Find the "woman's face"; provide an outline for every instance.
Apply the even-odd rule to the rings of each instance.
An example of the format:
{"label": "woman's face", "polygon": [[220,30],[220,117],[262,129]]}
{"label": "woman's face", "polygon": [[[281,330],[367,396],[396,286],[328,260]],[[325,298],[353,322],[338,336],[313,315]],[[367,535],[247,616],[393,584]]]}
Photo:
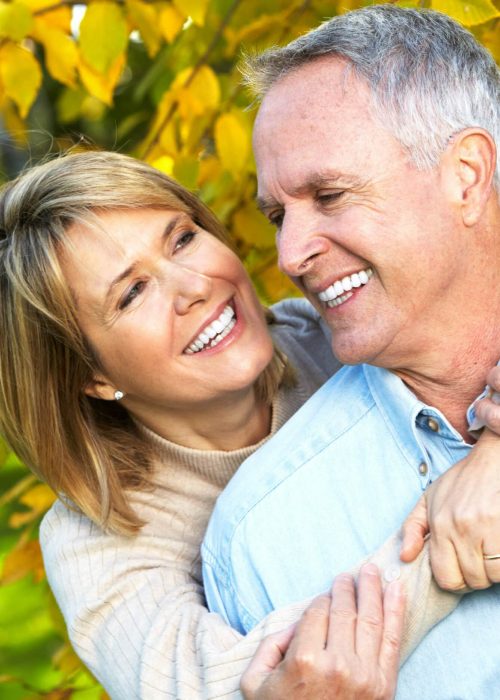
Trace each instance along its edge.
{"label": "woman's face", "polygon": [[126,406],[144,420],[157,410],[198,410],[229,395],[248,390],[272,358],[273,349],[262,310],[247,274],[237,256],[214,236],[195,225],[189,215],[175,210],[133,209],[99,214],[99,227],[75,225],[68,231],[69,243],[62,257],[63,270],[76,299],[78,319],[84,334],[97,354],[104,369],[103,383],[95,385],[101,398],[112,398],[114,388],[124,392]]}

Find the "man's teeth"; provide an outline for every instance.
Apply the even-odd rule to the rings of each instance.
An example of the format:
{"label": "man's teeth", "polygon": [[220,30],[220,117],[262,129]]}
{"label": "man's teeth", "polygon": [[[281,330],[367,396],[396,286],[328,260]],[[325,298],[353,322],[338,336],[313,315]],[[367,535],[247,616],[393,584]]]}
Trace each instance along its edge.
{"label": "man's teeth", "polygon": [[214,321],[202,330],[198,337],[183,351],[187,354],[194,354],[208,347],[213,347],[216,345],[232,331],[236,323],[236,318],[234,309],[229,305],[227,305],[221,315]]}
{"label": "man's teeth", "polygon": [[318,294],[319,300],[323,302],[329,307],[334,307],[343,303],[353,295],[352,290],[360,287],[366,284],[373,275],[373,269],[368,268],[336,281],[326,289]]}

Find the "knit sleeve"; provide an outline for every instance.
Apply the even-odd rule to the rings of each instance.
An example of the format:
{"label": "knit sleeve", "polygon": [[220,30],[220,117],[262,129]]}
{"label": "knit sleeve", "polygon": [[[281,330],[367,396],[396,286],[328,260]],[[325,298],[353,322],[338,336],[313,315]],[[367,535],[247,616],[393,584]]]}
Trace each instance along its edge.
{"label": "knit sleeve", "polygon": [[[308,603],[299,603],[271,614],[246,636],[242,637],[224,623],[220,617],[206,610],[202,590],[180,557],[169,560],[164,538],[141,534],[128,538],[105,534],[85,517],[58,503],[45,518],[41,531],[41,542],[49,581],[65,618],[72,644],[81,658],[114,700],[156,700],[163,699],[182,700],[226,698],[239,698],[239,679],[263,637],[296,621]],[[402,574],[409,593],[406,634],[403,651],[403,660],[428,630],[455,607],[459,597],[438,590],[431,575],[426,551],[414,565],[406,565]],[[393,563],[398,543],[392,538],[373,558],[383,572]]]}

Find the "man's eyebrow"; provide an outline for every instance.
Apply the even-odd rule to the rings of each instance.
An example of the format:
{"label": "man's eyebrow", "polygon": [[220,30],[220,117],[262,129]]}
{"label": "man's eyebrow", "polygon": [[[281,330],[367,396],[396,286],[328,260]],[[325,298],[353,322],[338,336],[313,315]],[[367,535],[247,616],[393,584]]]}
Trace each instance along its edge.
{"label": "man's eyebrow", "polygon": [[[117,286],[121,282],[133,273],[136,268],[138,267],[139,261],[135,261],[113,279],[108,288],[105,299],[105,303],[107,303],[110,297]],[[162,243],[171,235],[172,231],[176,228],[183,216],[184,215],[179,215],[170,221],[165,228],[161,237]]]}
{"label": "man's eyebrow", "polygon": [[[363,184],[359,178],[347,174],[330,172],[320,173],[314,175],[299,185],[288,190],[289,194],[293,197],[299,197],[324,188],[333,187],[359,187]],[[257,196],[256,203],[259,209],[263,212],[281,204],[273,197],[269,196]]]}

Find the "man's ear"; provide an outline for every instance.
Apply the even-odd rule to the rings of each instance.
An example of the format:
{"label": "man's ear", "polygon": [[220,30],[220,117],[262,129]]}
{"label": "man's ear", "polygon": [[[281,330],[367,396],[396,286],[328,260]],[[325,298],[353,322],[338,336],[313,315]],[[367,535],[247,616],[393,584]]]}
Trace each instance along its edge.
{"label": "man's ear", "polygon": [[116,388],[110,383],[104,375],[96,374],[94,376],[83,389],[84,394],[92,398],[104,400],[114,400]]}
{"label": "man's ear", "polygon": [[476,224],[482,215],[492,193],[496,162],[496,148],[495,143],[489,132],[481,128],[472,127],[462,131],[455,136],[451,147],[451,156],[455,175],[456,191],[460,199],[459,204],[461,208],[463,222],[467,226],[472,226]]}

